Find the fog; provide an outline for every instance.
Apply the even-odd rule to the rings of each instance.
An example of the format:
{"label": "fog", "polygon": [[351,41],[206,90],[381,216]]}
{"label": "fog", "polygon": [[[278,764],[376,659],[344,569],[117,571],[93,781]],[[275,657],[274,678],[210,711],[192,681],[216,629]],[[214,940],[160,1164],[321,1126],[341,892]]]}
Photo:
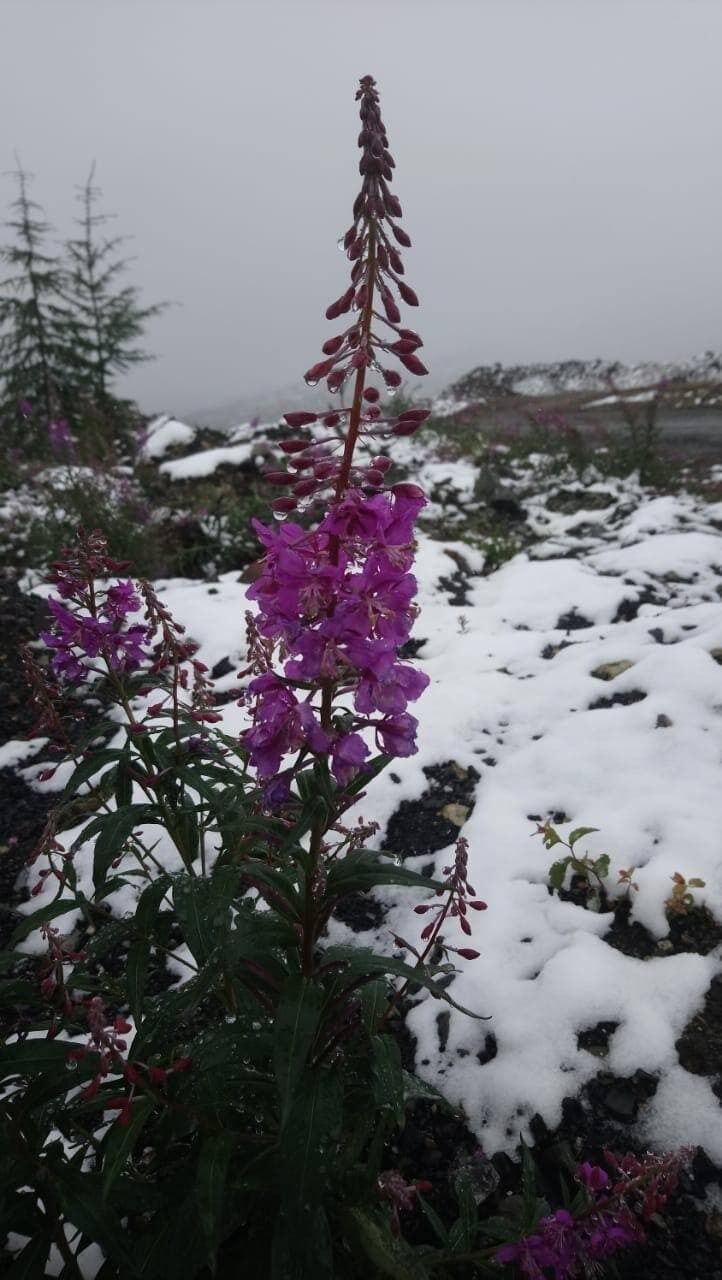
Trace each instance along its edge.
{"label": "fog", "polygon": [[[148,303],[167,298],[177,303],[149,326],[146,345],[157,357],[116,384],[145,408],[189,413],[225,403],[246,414],[281,392],[290,404],[329,329],[323,310],[345,287],[348,264],[336,248],[359,184],[355,87],[361,74],[377,77],[411,249],[405,255],[407,278],[422,298],[412,324],[421,331],[434,388],[481,362],[589,357],[677,359],[722,344],[720,241],[722,234],[722,2],[716,0],[220,0],[0,0],[0,170],[13,170],[15,150],[36,177],[32,190],[61,235],[69,232],[74,192],[95,158],[105,210],[117,214],[117,230],[133,234],[131,279]],[[14,196],[12,177],[0,176],[0,207]]]}

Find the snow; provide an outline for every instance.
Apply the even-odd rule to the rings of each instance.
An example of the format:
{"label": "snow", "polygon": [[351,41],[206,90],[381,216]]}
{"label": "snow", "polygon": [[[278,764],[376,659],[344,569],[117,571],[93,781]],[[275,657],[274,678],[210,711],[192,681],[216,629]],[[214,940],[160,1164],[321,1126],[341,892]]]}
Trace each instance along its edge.
{"label": "snow", "polygon": [[[722,918],[720,743],[722,672],[713,654],[722,649],[722,541],[712,521],[714,509],[688,494],[653,496],[631,481],[596,481],[586,489],[610,494],[609,507],[580,516],[551,511],[540,492],[529,504],[529,520],[543,540],[485,577],[483,552],[456,539],[451,517],[448,539],[419,538],[417,565],[420,611],[414,635],[425,642],[417,659],[432,681],[419,706],[419,753],[376,778],[359,810],[385,827],[402,800],[416,800],[426,788],[424,768],[447,761],[479,771],[474,808],[462,830],[470,845],[470,879],[489,909],[473,921],[478,961],[459,960],[451,991],[455,1000],[489,1020],[478,1021],[451,1009],[447,1044],[441,1050],[437,1026],[440,1003],[422,994],[409,1014],[420,1074],[460,1107],[486,1151],[513,1150],[537,1112],[551,1128],[561,1119],[562,1103],[600,1070],[600,1060],[578,1045],[578,1033],[602,1020],[617,1022],[603,1068],[623,1077],[642,1067],[658,1079],[656,1094],[640,1110],[635,1137],[657,1149],[695,1142],[722,1161],[722,1118],[709,1082],[683,1070],[674,1044],[722,966],[719,948],[706,955],[657,953],[645,961],[627,956],[604,940],[612,919],[548,893],[547,874],[553,856],[534,835],[537,816],[564,810],[563,834],[578,825],[600,828],[579,844],[580,853],[611,855],[607,891],[614,897],[620,869],[635,867],[630,914],[661,941],[669,929],[664,907],[676,872],[706,881],[694,899]],[[210,667],[228,655],[235,670],[216,687],[233,688],[244,659],[245,586],[233,572],[211,584],[177,578],[157,584],[160,596],[200,646],[199,656]],[[395,935],[417,940],[421,921],[412,908],[424,896],[389,887],[378,894],[388,912],[381,928],[359,936],[335,921],[331,939],[393,949]],[[423,457],[415,443],[407,458],[427,487],[446,481],[464,502],[473,502],[474,471],[470,464]],[[242,462],[252,457],[249,439],[161,465],[171,477],[211,474],[221,461]],[[468,570],[467,603],[455,609],[440,581],[456,571],[461,556]],[[149,828],[159,862],[171,868],[178,859],[165,832]],[[248,714],[233,700],[222,708],[224,730],[236,735]],[[75,858],[80,889],[90,888],[92,851],[84,845]],[[419,868],[433,862],[438,873],[453,859],[452,848],[407,863]],[[135,890],[126,887],[110,900],[115,911],[133,911]],[[592,675],[601,665],[623,661],[632,664],[610,681]],[[600,698],[639,693],[643,697],[626,705],[593,706]],[[493,1033],[497,1055],[482,1065],[477,1056]],[[448,929],[446,941],[460,946],[471,941]],[[643,596],[635,617],[618,609]],[[31,905],[43,905],[49,886]]]}
{"label": "snow", "polygon": [[159,470],[171,479],[176,480],[207,477],[212,474],[223,464],[239,466],[249,461],[254,455],[254,448],[252,444],[243,442],[238,444],[218,447],[197,452],[178,459],[162,463]]}
{"label": "snow", "polygon": [[653,400],[657,394],[655,390],[650,390],[631,395],[620,396],[618,395],[611,395],[589,402],[585,405],[586,409],[607,406],[619,403],[625,403],[623,404],[642,402],[648,402]]}
{"label": "snow", "polygon": [[161,457],[171,448],[190,445],[196,437],[197,432],[196,428],[179,421],[168,415],[161,415],[148,424],[144,441],[140,449],[141,456],[148,459],[156,459]]}

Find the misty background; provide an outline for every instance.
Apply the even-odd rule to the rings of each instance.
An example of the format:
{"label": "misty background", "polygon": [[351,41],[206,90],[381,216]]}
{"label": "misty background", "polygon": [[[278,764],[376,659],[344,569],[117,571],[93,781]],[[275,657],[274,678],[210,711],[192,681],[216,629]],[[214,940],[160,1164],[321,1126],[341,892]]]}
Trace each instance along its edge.
{"label": "misty background", "polygon": [[225,405],[231,418],[291,406],[304,398],[302,376],[330,332],[324,309],[346,286],[349,265],[337,250],[359,185],[355,91],[360,75],[376,76],[411,248],[405,255],[406,277],[422,298],[412,322],[425,339],[426,389],[437,389],[478,363],[594,358],[678,360],[722,344],[720,245],[722,238],[722,3],[718,0],[53,0],[51,0],[0,0],[0,213],[14,196],[14,150],[36,178],[31,190],[62,238],[70,232],[75,190],[96,160],[102,210],[117,214],[114,230],[133,235],[130,279],[147,303],[170,299],[178,303],[149,324],[146,345],[158,358],[115,383],[117,392],[137,399],[143,408],[189,415]]}

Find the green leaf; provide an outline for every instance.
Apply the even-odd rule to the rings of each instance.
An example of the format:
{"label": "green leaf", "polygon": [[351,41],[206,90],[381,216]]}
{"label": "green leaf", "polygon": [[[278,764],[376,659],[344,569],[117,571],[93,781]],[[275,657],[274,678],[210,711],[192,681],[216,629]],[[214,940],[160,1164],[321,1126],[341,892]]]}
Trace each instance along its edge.
{"label": "green leaf", "polygon": [[281,1124],[285,1124],[290,1113],[298,1085],[316,1036],[324,995],[320,987],[300,973],[289,976],[284,986],[275,1015],[275,1035],[273,1057],[281,1104]]}
{"label": "green leaf", "polygon": [[191,1015],[214,987],[219,977],[218,964],[209,962],[198,975],[185,983],[176,991],[166,992],[155,998],[147,1011],[132,1043],[129,1054],[131,1060],[144,1060],[154,1052],[167,1051],[168,1041],[173,1042],[179,1034],[178,1024]]}
{"label": "green leaf", "polygon": [[133,1105],[130,1122],[123,1127],[117,1123],[111,1126],[103,1145],[102,1187],[101,1196],[103,1200],[107,1200],[119,1175],[123,1172],[138,1138],[154,1109],[153,1100],[146,1098],[142,1098]]}
{"label": "green leaf", "polygon": [[366,1029],[370,1034],[374,1034],[377,1028],[377,1024],[386,1012],[389,1002],[389,983],[384,979],[378,979],[367,984],[361,988],[360,997],[362,1018]]}
{"label": "green leaf", "polygon": [[404,1087],[404,1101],[419,1099],[431,1100],[450,1109],[450,1105],[438,1090],[412,1073],[404,1070],[403,1075]]}
{"label": "green leaf", "polygon": [[568,844],[573,847],[579,839],[588,834],[596,832],[600,829],[589,827],[578,827],[571,831],[568,840]]}
{"label": "green leaf", "polygon": [[115,777],[115,795],[116,805],[119,810],[128,806],[132,803],[133,787],[133,781],[130,771],[131,758],[129,748],[126,748],[118,764]]}
{"label": "green leaf", "polygon": [[432,966],[414,967],[392,957],[379,955],[366,948],[339,945],[328,948],[324,954],[325,961],[345,960],[347,965],[346,975],[354,980],[360,977],[369,978],[376,974],[388,973],[402,978],[425,988],[435,996],[462,1012],[478,1020],[487,1020],[488,1015],[480,1015],[459,1004],[449,995],[447,990],[434,980],[433,973],[448,973],[447,967]]}
{"label": "green leaf", "polygon": [[259,859],[245,859],[242,868],[244,882],[257,889],[269,906],[296,922],[302,919],[302,905],[301,896],[298,890],[297,879],[293,872],[277,867],[273,867]]}
{"label": "green leaf", "polygon": [[453,1183],[460,1214],[459,1218],[449,1233],[449,1242],[453,1252],[465,1252],[471,1249],[475,1238],[478,1219],[478,1212],[473,1192],[473,1185],[468,1172],[459,1171],[454,1178]]}
{"label": "green leaf", "polygon": [[605,878],[609,873],[610,859],[610,855],[606,854],[602,854],[594,861],[593,866],[596,875],[601,879]]}
{"label": "green leaf", "polygon": [[200,1152],[196,1175],[196,1194],[200,1220],[208,1245],[209,1261],[214,1258],[224,1217],[226,1198],[226,1190],[228,1171],[235,1143],[232,1133],[225,1132],[212,1135],[205,1139]]}
{"label": "green leaf", "polygon": [[429,1272],[415,1251],[404,1241],[402,1236],[392,1234],[387,1216],[381,1210],[373,1209],[350,1208],[344,1212],[344,1223],[348,1230],[381,1276],[390,1277],[394,1280],[429,1280]]}
{"label": "green leaf", "polygon": [[370,1043],[373,1095],[375,1103],[380,1110],[389,1110],[399,1126],[403,1126],[405,1117],[405,1103],[404,1080],[400,1051],[397,1043],[390,1035],[372,1036]]}
{"label": "green leaf", "polygon": [[93,1242],[98,1243],[103,1250],[119,1267],[124,1277],[135,1278],[140,1274],[118,1217],[111,1207],[103,1201],[100,1179],[96,1176],[76,1169],[63,1160],[57,1159],[51,1162],[54,1189],[66,1218]]}
{"label": "green leaf", "polygon": [[172,878],[175,912],[185,940],[196,962],[202,965],[217,947],[219,940],[230,928],[230,905],[238,890],[239,874],[237,868],[226,866],[219,869],[209,878],[205,879],[197,876],[179,875]]}
{"label": "green leaf", "polygon": [[416,1201],[424,1214],[441,1244],[448,1249],[449,1241],[449,1237],[445,1227],[440,1217],[432,1207],[418,1191],[416,1194]]}
{"label": "green leaf", "polygon": [[262,1029],[249,1034],[246,1030],[247,1023],[228,1023],[198,1035],[192,1046],[192,1070],[180,1077],[177,1088],[179,1100],[187,1099],[190,1103],[215,1109],[222,1104],[237,1104],[239,1099],[247,1094],[250,1086],[275,1089],[275,1082],[270,1074],[273,1040],[270,1031]]}
{"label": "green leaf", "polygon": [[131,804],[123,808],[95,817],[83,830],[73,843],[74,850],[96,835],[93,859],[93,880],[96,891],[103,888],[111,863],[120,855],[127,840],[136,828],[158,820],[160,812],[155,804]]}
{"label": "green leaf", "polygon": [[559,892],[563,886],[568,866],[572,860],[571,855],[568,856],[555,862],[550,866],[548,876],[551,887]]}
{"label": "green leaf", "polygon": [[58,896],[50,903],[36,909],[29,915],[15,928],[11,939],[13,943],[21,941],[42,924],[54,919],[71,911],[75,911],[79,909],[76,901]]}
{"label": "green leaf", "polygon": [[[99,750],[94,750],[76,766],[63,791],[60,802],[62,804],[68,799],[74,798],[80,786],[92,778],[107,764],[112,763],[117,764],[123,757],[127,749],[113,748],[106,748]],[[99,779],[95,785],[100,785],[103,779]]]}
{"label": "green leaf", "polygon": [[317,1277],[333,1280],[329,1235],[323,1208],[324,1193],[333,1173],[341,1118],[341,1093],[337,1079],[328,1069],[306,1073],[297,1090],[296,1099],[281,1136],[279,1152],[279,1187],[280,1199],[273,1244],[271,1280],[313,1280]]}
{"label": "green leaf", "polygon": [[544,829],[544,844],[547,849],[551,848],[556,844],[561,842],[561,838],[552,826],[546,826]]}
{"label": "green leaf", "polygon": [[78,1046],[69,1041],[41,1039],[31,1039],[0,1047],[0,1080],[12,1075],[31,1075],[65,1066],[69,1051]]}
{"label": "green leaf", "polygon": [[341,858],[329,869],[325,894],[326,898],[334,898],[353,892],[364,892],[383,884],[394,884],[423,889],[429,891],[441,887],[441,882],[427,878],[415,871],[403,867],[389,861],[392,855],[366,850],[359,850]]}

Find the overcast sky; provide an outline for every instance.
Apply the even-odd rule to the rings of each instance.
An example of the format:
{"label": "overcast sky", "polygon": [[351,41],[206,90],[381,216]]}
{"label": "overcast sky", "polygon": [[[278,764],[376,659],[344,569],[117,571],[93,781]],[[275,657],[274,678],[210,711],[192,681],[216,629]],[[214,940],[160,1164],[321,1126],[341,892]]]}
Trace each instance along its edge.
{"label": "overcast sky", "polygon": [[[106,208],[118,214],[117,229],[134,234],[132,278],[148,302],[166,298],[179,303],[151,325],[147,345],[159,356],[118,385],[146,408],[186,412],[231,401],[247,406],[278,388],[292,392],[330,331],[323,310],[345,287],[348,264],[336,248],[358,188],[355,83],[367,72],[377,78],[411,250],[405,252],[407,278],[422,298],[412,326],[421,330],[435,387],[476,364],[576,357],[679,358],[722,345],[722,0],[0,0],[0,170],[12,169],[14,149],[37,178],[32,191],[60,232],[69,230],[74,184],[82,182],[94,158]],[[14,184],[1,176],[0,204],[6,208]]]}

